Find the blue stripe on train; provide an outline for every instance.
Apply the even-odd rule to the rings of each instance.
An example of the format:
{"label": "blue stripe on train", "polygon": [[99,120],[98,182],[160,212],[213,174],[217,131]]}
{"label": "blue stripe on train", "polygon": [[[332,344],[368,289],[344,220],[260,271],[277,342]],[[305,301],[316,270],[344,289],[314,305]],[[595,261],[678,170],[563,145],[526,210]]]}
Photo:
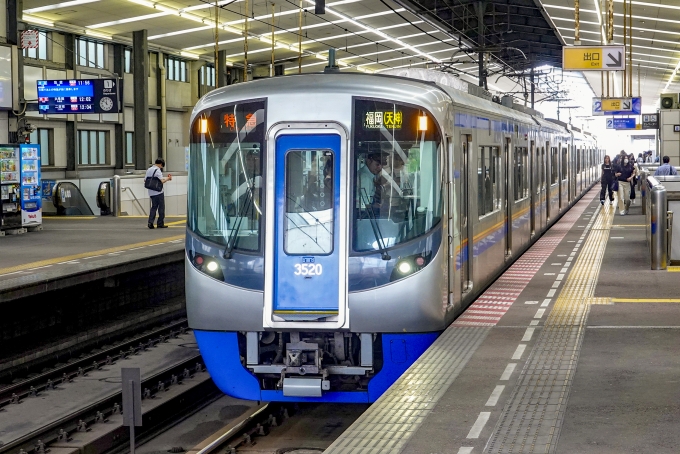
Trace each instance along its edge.
{"label": "blue stripe on train", "polygon": [[206,366],[218,388],[226,394],[237,398],[261,401],[329,402],[360,403],[371,403],[378,399],[415,361],[439,336],[440,332],[408,334],[382,334],[383,367],[370,381],[367,391],[335,392],[326,392],[320,397],[285,397],[282,391],[261,390],[258,379],[241,364],[238,346],[237,332],[193,331]]}

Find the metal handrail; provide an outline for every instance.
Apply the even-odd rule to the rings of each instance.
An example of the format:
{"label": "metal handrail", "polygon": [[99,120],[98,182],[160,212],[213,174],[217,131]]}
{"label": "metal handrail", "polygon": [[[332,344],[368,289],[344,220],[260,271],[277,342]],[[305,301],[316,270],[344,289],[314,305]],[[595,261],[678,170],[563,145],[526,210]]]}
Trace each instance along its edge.
{"label": "metal handrail", "polygon": [[135,201],[136,201],[140,208],[143,213],[148,216],[148,214],[130,187],[122,187],[122,192],[128,191],[131,193],[134,200]]}
{"label": "metal handrail", "polygon": [[671,262],[672,242],[673,217],[673,211],[667,211],[667,250],[668,264],[672,263]]}

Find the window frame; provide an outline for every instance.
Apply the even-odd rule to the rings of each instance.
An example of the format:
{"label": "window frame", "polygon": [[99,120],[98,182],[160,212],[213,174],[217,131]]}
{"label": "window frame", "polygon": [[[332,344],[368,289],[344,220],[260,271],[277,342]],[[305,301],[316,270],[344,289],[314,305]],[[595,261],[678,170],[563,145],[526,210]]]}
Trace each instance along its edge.
{"label": "window frame", "polygon": [[[41,127],[34,130],[30,135],[31,139],[31,143],[40,144],[40,152],[41,168],[54,166],[54,155],[53,151],[54,133],[54,128],[43,128]],[[45,133],[47,138],[47,145],[43,144],[42,133]],[[47,164],[43,163],[45,156],[47,156]],[[33,139],[35,136],[37,139],[35,142]]]}
{"label": "window frame", "polygon": [[[108,137],[109,131],[103,130],[95,130],[83,129],[78,131],[78,152],[77,156],[78,160],[78,166],[85,166],[89,167],[109,165],[109,150]],[[95,157],[98,162],[103,155],[104,162],[99,162],[93,163],[91,158]],[[84,151],[87,156],[87,162],[83,162]],[[97,146],[94,150],[92,146],[94,144]]]}
{"label": "window frame", "polygon": [[97,69],[107,69],[105,47],[103,43],[93,40],[87,39],[81,36],[76,38],[75,48],[77,55],[77,65],[79,66]]}
{"label": "window frame", "polygon": [[[499,212],[501,208],[501,182],[502,176],[500,173],[502,169],[501,154],[502,147],[496,143],[491,145],[478,145],[478,168],[477,177],[478,181],[477,186],[479,194],[478,196],[478,217],[480,220],[492,214]],[[489,176],[491,183],[491,210],[486,212],[486,202],[487,190],[485,187],[484,175],[486,171],[486,161],[485,156],[487,147],[490,152],[489,161]],[[484,167],[479,173],[479,158],[481,155]],[[479,203],[480,199],[483,203]]]}

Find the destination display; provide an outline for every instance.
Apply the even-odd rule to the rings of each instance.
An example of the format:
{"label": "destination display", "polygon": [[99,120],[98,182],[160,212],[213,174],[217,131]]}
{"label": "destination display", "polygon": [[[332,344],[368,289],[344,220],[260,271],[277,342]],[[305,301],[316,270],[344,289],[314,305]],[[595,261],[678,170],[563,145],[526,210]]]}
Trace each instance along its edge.
{"label": "destination display", "polygon": [[43,114],[67,114],[80,113],[91,114],[118,113],[120,109],[118,91],[118,81],[114,79],[74,79],[72,80],[38,80],[37,85],[39,112]]}

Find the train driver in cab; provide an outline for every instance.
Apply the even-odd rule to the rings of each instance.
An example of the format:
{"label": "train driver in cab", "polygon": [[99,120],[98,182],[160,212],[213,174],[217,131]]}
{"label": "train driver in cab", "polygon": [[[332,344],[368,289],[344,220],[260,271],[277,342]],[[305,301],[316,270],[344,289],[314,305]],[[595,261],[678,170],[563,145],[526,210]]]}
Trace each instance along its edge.
{"label": "train driver in cab", "polygon": [[379,217],[381,206],[383,205],[385,193],[384,186],[387,182],[382,174],[383,166],[387,164],[387,156],[380,152],[369,152],[366,157],[364,165],[357,173],[357,207],[362,211],[372,211],[375,217]]}

